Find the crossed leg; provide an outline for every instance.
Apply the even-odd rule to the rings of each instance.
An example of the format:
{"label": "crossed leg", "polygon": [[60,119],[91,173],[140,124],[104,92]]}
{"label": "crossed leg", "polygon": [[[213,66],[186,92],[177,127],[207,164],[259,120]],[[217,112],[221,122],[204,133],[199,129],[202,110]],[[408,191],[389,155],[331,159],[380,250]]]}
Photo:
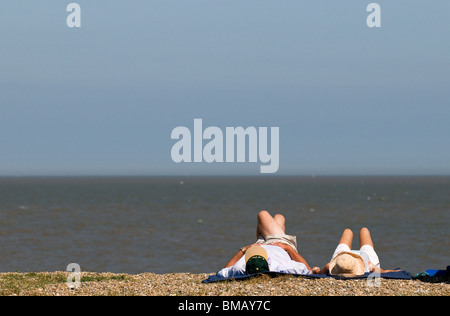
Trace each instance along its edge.
{"label": "crossed leg", "polygon": [[285,235],[285,219],[283,215],[277,213],[273,218],[268,212],[264,210],[259,212],[257,217],[257,221],[256,238],[258,239],[262,236],[264,237],[272,235]]}

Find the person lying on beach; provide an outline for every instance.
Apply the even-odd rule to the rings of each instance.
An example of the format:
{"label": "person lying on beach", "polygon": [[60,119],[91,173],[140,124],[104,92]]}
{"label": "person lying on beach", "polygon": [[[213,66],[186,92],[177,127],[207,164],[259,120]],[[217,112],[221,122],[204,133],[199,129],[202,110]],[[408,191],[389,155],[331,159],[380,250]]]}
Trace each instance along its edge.
{"label": "person lying on beach", "polygon": [[271,271],[295,274],[311,274],[312,271],[305,259],[297,252],[297,246],[296,237],[285,234],[285,219],[283,215],[277,214],[273,217],[266,211],[260,211],[257,217],[256,243],[241,248],[231,260],[226,264],[224,268],[217,273],[218,276],[227,278],[239,275],[248,275]]}
{"label": "person lying on beach", "polygon": [[318,267],[313,267],[313,274],[327,274],[345,277],[354,277],[362,275],[369,272],[382,273],[399,271],[401,270],[384,270],[380,268],[380,261],[374,249],[374,245],[369,230],[365,227],[360,230],[359,239],[360,250],[351,250],[353,237],[353,232],[349,229],[344,230],[338,245],[333,254],[330,262],[321,269]]}

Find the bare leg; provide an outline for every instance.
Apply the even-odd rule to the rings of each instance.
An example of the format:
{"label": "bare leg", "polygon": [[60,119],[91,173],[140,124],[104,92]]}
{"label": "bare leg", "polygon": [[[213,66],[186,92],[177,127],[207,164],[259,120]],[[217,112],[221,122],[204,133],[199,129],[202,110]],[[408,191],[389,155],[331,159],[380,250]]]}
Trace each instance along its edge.
{"label": "bare leg", "polygon": [[360,248],[365,245],[369,245],[373,247],[374,247],[369,230],[365,227],[360,230],[359,238],[360,244]]}
{"label": "bare leg", "polygon": [[261,235],[264,237],[271,235],[279,234],[284,235],[285,233],[285,220],[283,215],[277,214],[274,219],[267,211],[262,211],[258,213],[257,219],[258,221],[256,234],[258,239]]}
{"label": "bare leg", "polygon": [[283,231],[284,235],[285,233],[285,218],[284,216],[280,214],[276,214],[274,217],[275,222],[280,226]]}
{"label": "bare leg", "polygon": [[344,244],[348,245],[348,246],[351,250],[352,248],[353,233],[349,228],[345,229],[343,233],[339,242],[339,244]]}

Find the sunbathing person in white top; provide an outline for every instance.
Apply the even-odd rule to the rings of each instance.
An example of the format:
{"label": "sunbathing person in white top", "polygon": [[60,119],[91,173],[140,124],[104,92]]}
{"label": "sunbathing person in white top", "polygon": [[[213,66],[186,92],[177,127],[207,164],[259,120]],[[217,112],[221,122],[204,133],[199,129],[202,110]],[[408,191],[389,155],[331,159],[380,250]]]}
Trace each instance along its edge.
{"label": "sunbathing person in white top", "polygon": [[277,214],[273,217],[266,211],[260,211],[257,217],[257,226],[256,235],[258,240],[253,244],[241,248],[231,260],[226,264],[224,268],[217,273],[218,276],[226,278],[242,275],[250,275],[270,271],[293,274],[311,274],[312,271],[305,259],[297,252],[296,236],[285,235],[285,219],[283,215]]}
{"label": "sunbathing person in white top", "polygon": [[365,226],[360,230],[359,239],[359,250],[351,250],[352,248],[353,232],[349,229],[345,229],[342,235],[338,245],[333,254],[330,262],[325,265],[321,270],[318,266],[313,268],[313,273],[322,274],[327,274],[344,277],[355,277],[363,275],[370,272],[381,273],[401,271],[402,270],[384,270],[380,268],[380,262],[377,254],[374,249],[374,245],[369,231]]}

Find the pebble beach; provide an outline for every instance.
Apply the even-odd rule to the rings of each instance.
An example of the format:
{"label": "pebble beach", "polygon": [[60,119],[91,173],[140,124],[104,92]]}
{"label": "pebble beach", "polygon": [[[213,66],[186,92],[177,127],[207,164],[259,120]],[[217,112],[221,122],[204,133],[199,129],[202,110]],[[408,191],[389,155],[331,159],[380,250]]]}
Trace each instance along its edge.
{"label": "pebble beach", "polygon": [[428,282],[419,280],[400,280],[380,279],[380,284],[370,284],[364,279],[355,280],[317,279],[289,276],[281,276],[273,278],[263,275],[259,277],[241,281],[229,281],[205,284],[201,282],[212,274],[195,274],[185,273],[163,274],[145,273],[133,275],[128,274],[96,273],[82,272],[80,285],[76,287],[70,287],[67,282],[69,274],[65,272],[43,272],[39,273],[0,273],[0,295],[5,296],[450,296],[450,284],[448,280]]}

